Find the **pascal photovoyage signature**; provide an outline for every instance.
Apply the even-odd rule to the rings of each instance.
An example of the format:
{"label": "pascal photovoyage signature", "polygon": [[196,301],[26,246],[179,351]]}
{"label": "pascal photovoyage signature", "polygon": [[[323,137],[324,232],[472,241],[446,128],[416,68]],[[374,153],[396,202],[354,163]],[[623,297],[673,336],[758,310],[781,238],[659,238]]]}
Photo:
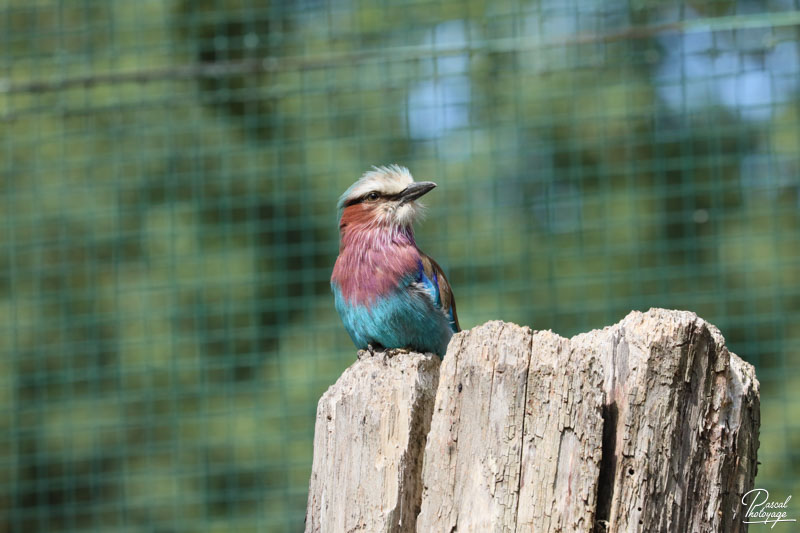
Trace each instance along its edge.
{"label": "pascal photovoyage signature", "polygon": [[765,489],[757,488],[749,491],[742,496],[742,503],[745,510],[743,519],[743,523],[750,524],[759,524],[770,525],[773,529],[778,522],[796,522],[796,519],[787,518],[787,511],[789,502],[793,496],[789,495],[784,501],[771,501],[769,498],[769,492]]}

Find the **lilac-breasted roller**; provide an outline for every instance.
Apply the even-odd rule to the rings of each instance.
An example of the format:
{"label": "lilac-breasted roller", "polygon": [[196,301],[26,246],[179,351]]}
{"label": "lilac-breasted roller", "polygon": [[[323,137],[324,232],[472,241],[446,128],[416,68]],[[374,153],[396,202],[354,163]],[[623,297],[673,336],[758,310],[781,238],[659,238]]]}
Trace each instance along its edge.
{"label": "lilac-breasted roller", "polygon": [[433,182],[415,182],[407,169],[396,165],[376,168],[367,172],[344,192],[338,201],[339,216],[340,248],[331,279],[336,308],[353,342],[360,349],[384,349],[403,348],[421,352],[432,352],[444,357],[450,337],[460,330],[452,290],[440,266],[416,247],[412,224],[423,208],[416,200],[436,186]]}

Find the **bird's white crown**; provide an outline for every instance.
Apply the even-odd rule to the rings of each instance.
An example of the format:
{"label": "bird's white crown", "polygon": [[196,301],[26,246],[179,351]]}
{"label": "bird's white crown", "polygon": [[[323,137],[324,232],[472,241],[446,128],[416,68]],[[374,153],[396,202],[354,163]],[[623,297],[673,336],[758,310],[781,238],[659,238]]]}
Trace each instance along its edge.
{"label": "bird's white crown", "polygon": [[[338,204],[340,219],[344,208],[349,202],[363,197],[373,191],[386,196],[397,195],[407,188],[414,180],[409,170],[402,166],[394,164],[390,165],[374,167],[365,173],[352,185],[345,192],[340,198]],[[405,203],[395,201],[382,203],[376,211],[376,222],[397,226],[411,226],[415,220],[423,214],[424,208],[417,200]]]}

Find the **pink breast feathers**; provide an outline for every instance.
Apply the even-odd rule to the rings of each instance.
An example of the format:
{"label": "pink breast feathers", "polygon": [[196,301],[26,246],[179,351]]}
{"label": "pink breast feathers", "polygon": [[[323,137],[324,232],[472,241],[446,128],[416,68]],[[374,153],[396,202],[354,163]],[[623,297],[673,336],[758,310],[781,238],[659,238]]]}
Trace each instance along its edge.
{"label": "pink breast feathers", "polygon": [[[348,216],[349,207],[342,216],[340,253],[335,264],[331,281],[337,285],[343,296],[350,304],[367,305],[377,298],[388,294],[399,286],[405,276],[415,275],[420,258],[412,233],[404,228],[383,226],[365,223],[363,218],[356,216]],[[357,211],[354,215],[362,214]]]}

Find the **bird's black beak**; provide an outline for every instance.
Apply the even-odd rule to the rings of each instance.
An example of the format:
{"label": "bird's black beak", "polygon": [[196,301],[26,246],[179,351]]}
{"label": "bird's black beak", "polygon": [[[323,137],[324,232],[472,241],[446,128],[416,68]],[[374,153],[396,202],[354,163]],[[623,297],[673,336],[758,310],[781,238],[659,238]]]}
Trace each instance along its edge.
{"label": "bird's black beak", "polygon": [[400,194],[401,201],[400,204],[402,205],[417,199],[436,187],[436,184],[432,182],[414,182],[404,189]]}

